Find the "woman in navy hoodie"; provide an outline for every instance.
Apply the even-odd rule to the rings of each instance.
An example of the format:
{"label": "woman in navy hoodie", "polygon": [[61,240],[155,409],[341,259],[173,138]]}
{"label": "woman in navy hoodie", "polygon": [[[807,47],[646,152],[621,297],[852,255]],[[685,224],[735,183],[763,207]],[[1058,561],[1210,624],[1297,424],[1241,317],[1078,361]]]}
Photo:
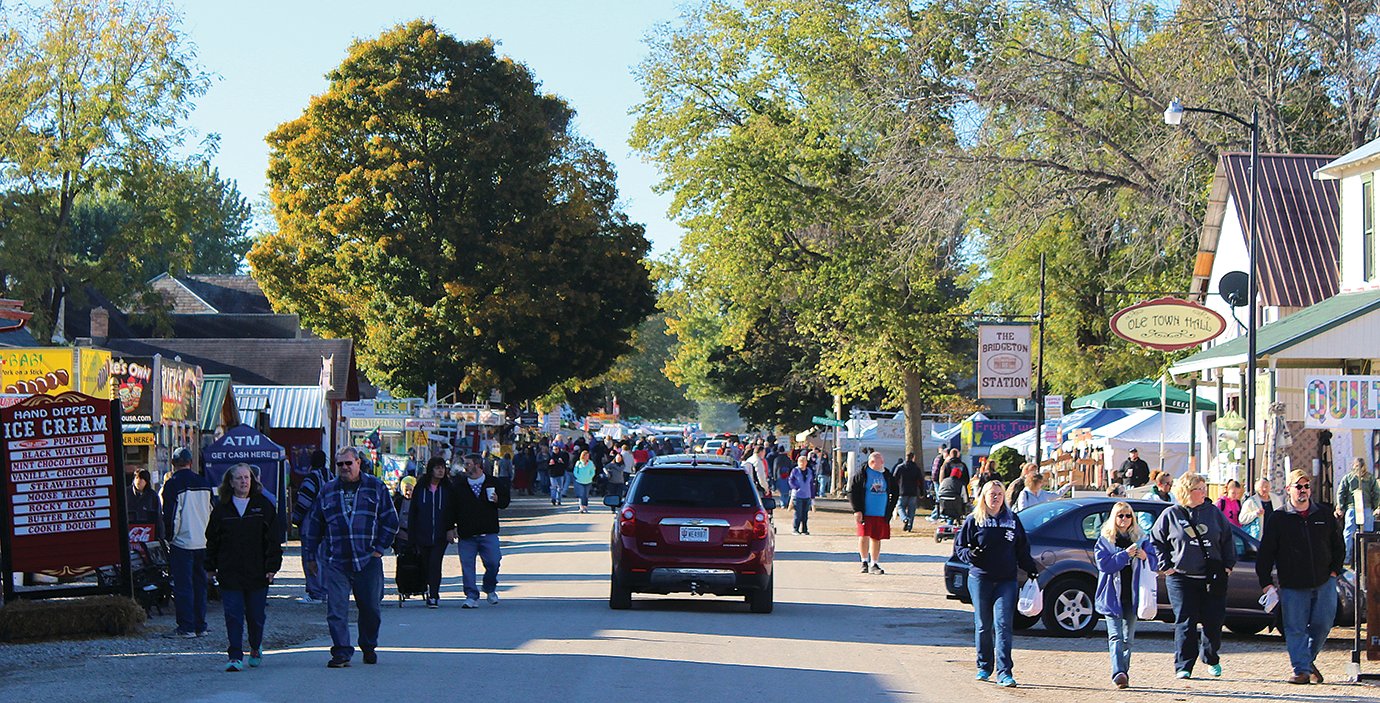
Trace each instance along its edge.
{"label": "woman in navy hoodie", "polygon": [[1147,568],[1150,578],[1156,578],[1157,552],[1137,521],[1133,509],[1126,502],[1117,502],[1112,508],[1109,518],[1104,522],[1094,550],[1099,575],[1096,592],[1096,610],[1106,617],[1113,682],[1120,690],[1129,686],[1129,666],[1140,604],[1139,599],[1138,580]]}
{"label": "woman in navy hoodie", "polygon": [[977,681],[989,681],[994,671],[994,653],[997,682],[1004,687],[1015,687],[1017,683],[1013,676],[1011,655],[1013,624],[1017,601],[1017,568],[1024,569],[1030,578],[1037,578],[1038,568],[1031,557],[1025,531],[1018,517],[1005,503],[1004,484],[995,478],[986,482],[979,491],[973,511],[960,528],[955,540],[955,555],[969,565],[968,585],[974,609],[975,641],[977,652]]}
{"label": "woman in navy hoodie", "polygon": [[434,456],[427,461],[424,480],[414,488],[409,508],[409,531],[412,544],[420,551],[421,560],[427,569],[427,608],[439,608],[439,589],[443,560],[449,540],[449,533],[455,525],[455,501],[451,483],[448,479],[448,468],[445,458]]}

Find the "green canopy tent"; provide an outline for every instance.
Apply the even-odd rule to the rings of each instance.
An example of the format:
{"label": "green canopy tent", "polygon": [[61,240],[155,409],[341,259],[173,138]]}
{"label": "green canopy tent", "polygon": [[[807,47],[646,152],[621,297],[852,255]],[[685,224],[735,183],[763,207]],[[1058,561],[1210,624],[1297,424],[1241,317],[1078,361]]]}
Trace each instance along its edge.
{"label": "green canopy tent", "polygon": [[[1172,412],[1188,412],[1190,397],[1188,391],[1172,386],[1162,388],[1161,382],[1148,379],[1141,379],[1112,388],[1076,398],[1072,404],[1072,408],[1117,408],[1128,409],[1132,408],[1155,409],[1160,408],[1163,394],[1163,409]],[[1196,402],[1196,410],[1201,411],[1215,412],[1217,408],[1215,403],[1210,400],[1199,397]]]}

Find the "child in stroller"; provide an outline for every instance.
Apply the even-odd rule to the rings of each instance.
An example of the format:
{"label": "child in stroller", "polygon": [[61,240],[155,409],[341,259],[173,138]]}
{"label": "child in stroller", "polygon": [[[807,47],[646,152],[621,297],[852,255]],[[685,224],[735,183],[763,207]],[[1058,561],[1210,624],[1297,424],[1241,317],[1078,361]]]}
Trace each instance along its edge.
{"label": "child in stroller", "polygon": [[960,525],[966,517],[970,509],[968,504],[967,487],[962,483],[962,469],[955,468],[950,470],[950,475],[942,481],[936,493],[937,509],[940,521],[935,530],[934,537],[936,542],[954,538]]}

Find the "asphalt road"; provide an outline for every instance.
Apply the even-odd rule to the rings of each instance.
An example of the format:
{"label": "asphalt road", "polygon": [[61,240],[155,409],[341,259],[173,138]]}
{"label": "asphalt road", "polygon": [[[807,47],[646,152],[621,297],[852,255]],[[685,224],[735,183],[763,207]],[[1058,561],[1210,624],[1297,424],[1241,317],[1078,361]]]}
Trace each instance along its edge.
{"label": "asphalt road", "polygon": [[[1231,639],[1223,649],[1228,675],[1219,680],[1172,681],[1167,626],[1145,624],[1133,670],[1133,690],[1119,693],[1108,689],[1104,635],[1071,641],[1032,631],[1016,638],[1016,673],[1023,687],[1009,691],[972,681],[971,611],[943,597],[942,565],[950,547],[909,534],[886,543],[884,576],[859,575],[849,514],[824,510],[814,514],[811,536],[779,535],[776,571],[776,611],[768,615],[750,614],[740,598],[637,596],[629,612],[607,608],[609,511],[580,515],[568,506],[557,512],[539,498],[518,500],[504,522],[500,604],[462,611],[457,559],[447,557],[442,609],[429,611],[416,599],[399,608],[391,593],[391,559],[378,665],[364,665],[357,654],[350,669],[325,669],[329,645],[322,607],[291,604],[301,582],[286,570],[270,606],[268,627],[320,633],[313,639],[267,651],[263,668],[223,674],[223,642],[197,641],[185,651],[87,654],[0,677],[0,701],[189,701],[223,703],[422,700],[557,701],[561,702],[626,700],[937,701],[1007,699],[1066,703],[1070,697],[1121,700],[1180,700],[1208,697],[1250,700],[1310,698],[1335,702],[1378,700],[1374,688],[1338,685],[1291,688],[1277,682],[1288,662],[1277,636]],[[1341,678],[1345,643],[1334,641],[1322,668],[1335,680]],[[224,637],[215,624],[210,640]],[[214,603],[209,619],[221,619]]]}

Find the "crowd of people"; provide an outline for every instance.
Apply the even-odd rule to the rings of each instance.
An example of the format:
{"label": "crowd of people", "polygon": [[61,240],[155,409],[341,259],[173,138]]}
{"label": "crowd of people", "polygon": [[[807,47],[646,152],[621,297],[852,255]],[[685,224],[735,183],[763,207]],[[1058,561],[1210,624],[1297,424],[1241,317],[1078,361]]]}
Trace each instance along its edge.
{"label": "crowd of people", "polygon": [[[1146,530],[1129,502],[1114,502],[1092,549],[1098,577],[1094,608],[1106,621],[1112,685],[1128,688],[1138,621],[1157,616],[1157,577],[1163,577],[1174,622],[1174,677],[1191,678],[1200,662],[1212,676],[1222,676],[1221,651],[1228,578],[1238,562],[1233,526],[1260,538],[1255,568],[1265,608],[1278,608],[1295,685],[1324,681],[1315,663],[1336,615],[1338,580],[1350,559],[1354,533],[1380,520],[1380,486],[1360,458],[1337,487],[1335,506],[1314,498],[1310,474],[1293,470],[1280,495],[1262,478],[1249,496],[1239,482],[1229,481],[1217,501],[1208,501],[1205,478],[1124,467],[1123,486],[1139,481],[1150,486],[1144,498],[1171,503]],[[290,520],[300,528],[307,603],[326,603],[332,669],[349,666],[357,644],[365,663],[376,663],[384,582],[382,556],[390,549],[414,558],[426,576],[421,591],[429,608],[439,608],[441,571],[450,543],[458,546],[466,609],[498,603],[500,514],[515,493],[548,495],[558,507],[572,489],[583,513],[594,493],[621,494],[630,477],[666,446],[577,439],[569,442],[546,440],[519,446],[514,459],[463,455],[454,465],[439,455],[399,482],[396,492],[364,469],[362,453],[349,447],[336,454],[333,471],[324,452],[315,452],[310,470],[295,491]],[[956,530],[954,555],[968,565],[978,680],[1016,687],[1012,643],[1021,575],[1038,580],[1042,566],[1032,559],[1021,512],[1059,496],[1032,462],[1007,486],[985,460],[971,473],[956,450],[939,455],[927,477],[910,453],[889,469],[877,451],[848,476],[846,496],[855,518],[861,573],[881,575],[881,543],[891,537],[891,519],[899,514],[903,531],[913,530],[921,495],[961,499],[968,508]],[[251,465],[231,466],[218,488],[191,467],[191,452],[179,448],[160,497],[151,490],[145,473],[134,476],[127,505],[132,521],[150,521],[169,544],[177,625],[168,637],[204,637],[208,577],[219,586],[227,632],[227,672],[261,665],[267,591],[283,563],[282,526]],[[792,533],[808,536],[813,501],[828,487],[828,455],[806,448],[790,449],[762,440],[728,443],[721,451],[738,457],[764,497],[780,496],[780,506],[793,511]],[[347,612],[352,598],[359,612],[357,640],[351,642]]]}

